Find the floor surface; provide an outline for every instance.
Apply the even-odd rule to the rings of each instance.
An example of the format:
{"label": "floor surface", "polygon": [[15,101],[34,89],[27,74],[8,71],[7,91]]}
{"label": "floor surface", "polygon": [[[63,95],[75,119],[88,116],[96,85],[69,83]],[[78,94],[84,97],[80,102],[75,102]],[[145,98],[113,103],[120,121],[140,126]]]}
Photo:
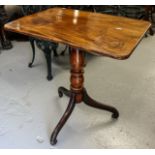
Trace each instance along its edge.
{"label": "floor surface", "polygon": [[[116,60],[109,58],[90,55],[87,55],[87,65],[85,69],[85,86],[92,97],[97,100],[116,107],[120,111],[120,116],[118,120],[111,119],[111,114],[105,111],[94,109],[83,104],[76,105],[72,115],[58,136],[58,144],[52,147],[49,142],[50,136],[52,131],[61,117],[68,103],[68,97],[58,98],[57,89],[60,86],[64,86],[69,89],[69,68],[70,70],[68,53],[63,57],[54,58],[53,67],[53,71],[54,79],[50,82],[46,80],[46,63],[43,53],[38,49],[36,49],[36,58],[33,68],[27,68],[28,63],[31,59],[32,52],[28,42],[13,42],[13,49],[9,50],[4,50],[0,55],[0,135],[0,148],[36,148],[40,149],[67,148],[131,148],[155,148],[155,36],[150,36],[143,39],[129,59],[125,60]],[[59,50],[64,47],[61,46]]]}

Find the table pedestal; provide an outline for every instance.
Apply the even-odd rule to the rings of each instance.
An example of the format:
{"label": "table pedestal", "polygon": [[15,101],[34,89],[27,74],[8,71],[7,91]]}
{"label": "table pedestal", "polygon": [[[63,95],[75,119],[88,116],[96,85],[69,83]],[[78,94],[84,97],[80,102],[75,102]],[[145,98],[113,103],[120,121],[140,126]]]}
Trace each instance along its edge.
{"label": "table pedestal", "polygon": [[75,104],[83,102],[88,105],[95,108],[106,110],[110,112],[112,112],[112,118],[118,118],[119,116],[119,112],[113,107],[106,105],[100,103],[92,99],[87,93],[86,89],[83,87],[84,79],[83,73],[84,73],[83,69],[84,65],[84,53],[78,49],[72,49],[70,53],[71,74],[70,83],[71,81],[70,90],[67,90],[67,89],[63,87],[59,87],[58,92],[59,96],[62,97],[63,95],[64,94],[70,98],[70,100],[67,108],[65,112],[54,130],[51,136],[50,143],[53,145],[57,143],[57,139],[56,139],[58,134],[62,128],[63,126],[70,116],[75,106]]}

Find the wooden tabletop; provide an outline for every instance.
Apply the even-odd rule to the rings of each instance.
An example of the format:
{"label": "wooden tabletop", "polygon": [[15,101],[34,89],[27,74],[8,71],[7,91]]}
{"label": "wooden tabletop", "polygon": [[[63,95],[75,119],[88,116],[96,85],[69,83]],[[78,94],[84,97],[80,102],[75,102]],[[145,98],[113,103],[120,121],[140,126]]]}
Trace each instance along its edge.
{"label": "wooden tabletop", "polygon": [[42,38],[42,39],[70,45],[70,46],[79,48],[91,53],[95,53],[111,57],[118,59],[124,59],[130,56],[133,51],[151,25],[148,21],[136,20],[122,17],[114,16],[103,14],[87,12],[69,9],[56,8],[52,8],[29,16],[26,16],[6,24],[4,29],[8,30],[28,35],[30,36]]}

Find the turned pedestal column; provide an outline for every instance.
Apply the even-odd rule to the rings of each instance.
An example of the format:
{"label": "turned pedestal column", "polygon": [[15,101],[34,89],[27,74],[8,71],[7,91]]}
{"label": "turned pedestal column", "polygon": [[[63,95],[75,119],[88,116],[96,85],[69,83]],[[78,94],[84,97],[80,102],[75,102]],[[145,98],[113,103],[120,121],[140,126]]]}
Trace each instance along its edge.
{"label": "turned pedestal column", "polygon": [[74,108],[76,103],[81,103],[82,101],[86,104],[95,108],[106,110],[113,113],[112,116],[112,118],[118,118],[119,114],[117,110],[113,107],[106,105],[100,103],[94,100],[88,95],[86,90],[84,87],[84,69],[83,71],[84,63],[84,52],[79,50],[80,49],[71,49],[70,56],[71,71],[70,82],[70,90],[67,90],[67,89],[63,87],[59,87],[58,92],[60,97],[64,96],[62,95],[64,94],[70,98],[70,100],[67,108],[65,112],[54,130],[51,136],[51,140],[50,141],[52,145],[56,144],[57,143],[57,139],[56,139],[58,134],[67,120],[71,114]]}

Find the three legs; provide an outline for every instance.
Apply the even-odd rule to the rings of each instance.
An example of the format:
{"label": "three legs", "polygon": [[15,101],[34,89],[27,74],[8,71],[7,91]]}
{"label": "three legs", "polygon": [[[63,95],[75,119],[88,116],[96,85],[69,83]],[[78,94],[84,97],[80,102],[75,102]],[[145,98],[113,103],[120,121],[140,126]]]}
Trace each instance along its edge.
{"label": "three legs", "polygon": [[70,74],[71,72],[70,81],[70,90],[67,90],[67,89],[63,87],[59,87],[58,92],[59,96],[62,97],[63,95],[64,94],[70,98],[70,100],[67,108],[65,112],[54,130],[51,136],[51,137],[50,141],[52,145],[55,145],[57,141],[57,137],[60,131],[70,116],[72,112],[74,109],[76,103],[80,103],[83,102],[88,105],[92,107],[100,109],[110,111],[108,112],[112,112],[112,118],[118,118],[119,116],[119,112],[113,107],[106,105],[104,105],[92,99],[87,93],[84,87],[83,88],[84,79],[84,75],[83,77],[84,72],[83,67],[84,69],[84,56],[85,58],[83,51],[81,51],[78,49],[72,49],[70,47],[70,61],[71,67]]}
{"label": "three legs", "polygon": [[[57,125],[54,130],[51,136],[50,142],[53,146],[54,145],[57,143],[57,137],[60,131],[70,116],[72,112],[74,109],[76,102],[76,93],[73,92],[68,90],[67,89],[63,87],[59,87],[58,91],[59,97],[62,97],[63,95],[64,94],[69,97],[70,97],[70,100],[67,108],[65,112]],[[100,103],[94,100],[88,95],[86,90],[84,88],[82,92],[83,94],[83,102],[88,105],[92,107],[104,110],[111,112],[112,112],[112,118],[118,118],[119,116],[119,112],[113,107],[106,105]]]}

